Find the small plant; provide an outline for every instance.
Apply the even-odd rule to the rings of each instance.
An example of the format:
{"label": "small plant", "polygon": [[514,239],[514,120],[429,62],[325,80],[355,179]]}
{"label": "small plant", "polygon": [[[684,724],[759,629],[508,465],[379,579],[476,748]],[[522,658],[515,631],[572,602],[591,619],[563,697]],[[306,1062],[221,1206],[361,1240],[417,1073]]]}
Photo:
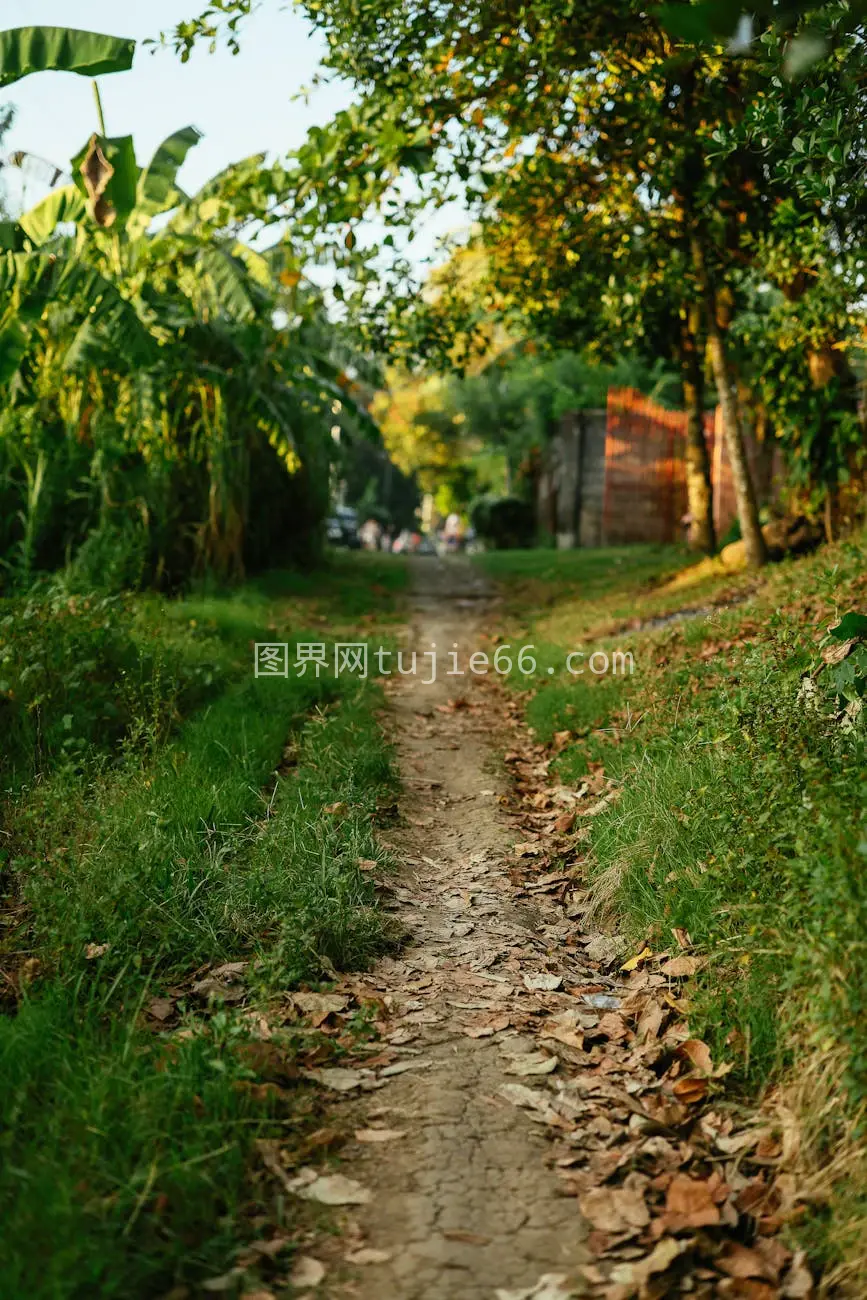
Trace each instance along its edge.
{"label": "small plant", "polygon": [[830,629],[822,641],[820,662],[802,681],[799,697],[810,711],[820,711],[821,698],[831,702],[833,717],[843,732],[850,733],[863,725],[864,702],[867,697],[867,615],[851,611]]}

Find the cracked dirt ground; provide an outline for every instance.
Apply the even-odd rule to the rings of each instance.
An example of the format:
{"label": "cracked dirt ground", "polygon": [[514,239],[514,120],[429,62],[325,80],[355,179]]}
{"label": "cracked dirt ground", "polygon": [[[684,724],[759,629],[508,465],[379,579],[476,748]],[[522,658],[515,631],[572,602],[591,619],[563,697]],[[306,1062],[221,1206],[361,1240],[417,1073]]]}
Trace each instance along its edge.
{"label": "cracked dirt ground", "polygon": [[[550,1148],[542,1128],[503,1094],[557,1062],[539,1055],[535,1039],[510,1027],[533,1008],[535,975],[550,989],[559,941],[570,923],[543,898],[538,905],[514,905],[506,861],[516,837],[497,801],[506,779],[494,769],[490,727],[473,702],[484,691],[477,679],[442,675],[434,685],[422,685],[420,674],[388,681],[389,713],[404,785],[401,825],[388,839],[403,869],[386,897],[409,936],[397,957],[384,959],[357,985],[384,1001],[391,1029],[386,1041],[400,1051],[400,1074],[358,1104],[357,1122],[404,1133],[394,1140],[352,1144],[345,1152],[344,1171],[371,1189],[371,1201],[354,1216],[371,1261],[333,1288],[330,1294],[371,1300],[522,1300],[526,1296],[557,1300],[578,1293],[577,1267],[586,1259],[580,1215],[574,1198],[564,1196],[556,1173],[544,1163]],[[463,654],[476,649],[488,604],[482,579],[463,558],[414,561],[413,643],[423,653],[434,641],[441,656],[457,641]]]}

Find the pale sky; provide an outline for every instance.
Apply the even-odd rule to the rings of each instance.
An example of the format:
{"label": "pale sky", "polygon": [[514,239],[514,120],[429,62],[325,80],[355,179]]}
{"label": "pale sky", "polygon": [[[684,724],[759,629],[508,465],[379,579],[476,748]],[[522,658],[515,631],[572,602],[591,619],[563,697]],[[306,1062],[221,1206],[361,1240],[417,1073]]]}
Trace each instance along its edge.
{"label": "pale sky", "polygon": [[[172,132],[191,123],[204,132],[204,138],[189,154],[178,180],[189,193],[226,165],[262,150],[278,157],[301,144],[310,125],[326,123],[335,112],[351,103],[352,91],[346,84],[317,88],[307,104],[292,97],[313,79],[325,43],[300,13],[284,0],[265,0],[258,12],[245,22],[241,34],[241,53],[234,57],[223,49],[210,56],[202,46],[184,66],[169,49],[153,53],[139,45],[132,70],[99,79],[108,135],[133,134],[139,163],[147,162],[155,147]],[[4,141],[3,153],[24,149],[64,168],[97,127],[91,81],[67,73],[47,73],[30,76],[0,93],[0,102],[16,105],[16,123]],[[68,26],[143,39],[203,12],[206,0],[22,0],[0,0],[0,28],[39,24]],[[431,251],[439,235],[462,223],[459,208],[433,215],[413,247],[417,259]],[[42,196],[34,190],[24,197],[29,203]]]}

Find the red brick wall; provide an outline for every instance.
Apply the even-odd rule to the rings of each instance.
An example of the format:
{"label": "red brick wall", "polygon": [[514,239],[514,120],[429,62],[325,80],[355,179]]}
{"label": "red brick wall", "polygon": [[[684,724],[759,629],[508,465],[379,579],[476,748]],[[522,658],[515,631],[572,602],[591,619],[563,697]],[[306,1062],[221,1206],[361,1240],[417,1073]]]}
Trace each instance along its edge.
{"label": "red brick wall", "polygon": [[[639,542],[671,542],[682,538],[686,532],[681,522],[687,511],[685,465],[686,413],[665,408],[629,388],[608,390],[603,535],[608,544]],[[730,469],[717,411],[705,415],[705,431],[711,463],[715,522],[718,537],[723,537],[737,514]],[[757,452],[751,440],[746,438],[748,458],[753,461]]]}

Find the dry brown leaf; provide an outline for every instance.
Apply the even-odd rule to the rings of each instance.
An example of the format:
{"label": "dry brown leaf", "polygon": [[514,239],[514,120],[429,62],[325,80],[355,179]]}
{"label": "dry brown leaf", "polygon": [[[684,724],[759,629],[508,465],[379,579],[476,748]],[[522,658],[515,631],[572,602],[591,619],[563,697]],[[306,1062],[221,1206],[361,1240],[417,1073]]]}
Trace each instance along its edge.
{"label": "dry brown leaf", "polygon": [[639,1018],[636,1029],[637,1035],[641,1042],[656,1038],[662,1025],[666,1013],[664,1008],[653,999],[649,999],[646,1003]]}
{"label": "dry brown leaf", "polygon": [[709,1076],[713,1074],[713,1064],[709,1047],[701,1040],[688,1039],[677,1047],[677,1055],[686,1058],[699,1070],[704,1074]]}
{"label": "dry brown leaf", "polygon": [[165,998],[153,998],[148,1006],[148,1015],[157,1020],[162,1022],[173,1016],[175,1009],[175,1004],[173,1000]]}
{"label": "dry brown leaf", "polygon": [[292,1001],[298,1010],[306,1015],[312,1027],[317,1028],[331,1015],[345,1010],[348,1004],[348,997],[344,995],[302,992],[292,994]]}
{"label": "dry brown leaf", "polygon": [[601,1016],[597,1025],[592,1031],[593,1036],[603,1036],[614,1042],[620,1041],[626,1037],[629,1031],[623,1018],[618,1012],[609,1012]]}
{"label": "dry brown leaf", "polygon": [[506,1069],[506,1073],[523,1077],[547,1075],[556,1070],[559,1063],[557,1056],[551,1056],[543,1052],[537,1052],[518,1055],[512,1058]]}
{"label": "dry brown leaf", "polygon": [[349,1263],[357,1265],[367,1265],[387,1262],[393,1257],[390,1251],[368,1247],[362,1247],[356,1250],[348,1252],[344,1257]]}
{"label": "dry brown leaf", "polygon": [[401,1130],[381,1128],[368,1128],[355,1130],[355,1137],[357,1141],[365,1143],[384,1143],[400,1139],[407,1135],[407,1130]]}
{"label": "dry brown leaf", "polygon": [[572,1029],[564,1025],[544,1025],[539,1036],[543,1039],[552,1039],[581,1052],[584,1047],[584,1038],[582,1032],[578,1029]]}
{"label": "dry brown leaf", "polygon": [[508,1028],[511,1023],[511,1016],[507,1011],[490,1016],[475,1018],[463,1026],[463,1033],[472,1038],[478,1038],[489,1037]]}
{"label": "dry brown leaf", "polygon": [[340,1174],[316,1176],[311,1181],[307,1172],[303,1171],[297,1178],[291,1181],[290,1188],[302,1199],[311,1200],[323,1204],[336,1206],[369,1203],[372,1196],[370,1190],[358,1182]]}
{"label": "dry brown leaf", "polygon": [[614,1233],[641,1229],[648,1225],[650,1217],[641,1189],[634,1187],[608,1188],[603,1187],[592,1190],[579,1198],[579,1207],[582,1214],[592,1227],[600,1231]]}
{"label": "dry brown leaf", "polygon": [[326,1088],[338,1092],[350,1092],[361,1086],[365,1077],[357,1070],[339,1067],[307,1070],[303,1071],[304,1076]]}
{"label": "dry brown leaf", "polygon": [[692,1247],[693,1239],[679,1241],[669,1237],[660,1241],[649,1256],[642,1260],[632,1261],[615,1266],[611,1271],[611,1280],[622,1285],[630,1287],[633,1291],[644,1286],[653,1274],[664,1273],[679,1256]]}
{"label": "dry brown leaf", "polygon": [[660,972],[669,978],[684,978],[694,975],[698,969],[699,963],[697,957],[679,956],[670,959],[660,967]]}
{"label": "dry brown leaf", "polygon": [[315,1288],[324,1280],[326,1273],[325,1265],[313,1256],[299,1255],[296,1260],[290,1276],[290,1281],[295,1288],[302,1290]]}
{"label": "dry brown leaf", "polygon": [[548,972],[536,974],[524,974],[523,981],[526,988],[532,991],[557,991],[562,985],[562,977]]}
{"label": "dry brown leaf", "polygon": [[274,1259],[291,1243],[290,1237],[276,1237],[269,1240],[258,1240],[250,1243],[250,1249],[265,1258]]}
{"label": "dry brown leaf", "polygon": [[452,1241],[472,1245],[477,1245],[481,1246],[490,1244],[491,1238],[477,1233],[455,1230],[449,1230],[442,1233],[443,1238]]}
{"label": "dry brown leaf", "polygon": [[576,813],[573,811],[561,814],[554,822],[552,827],[553,831],[561,833],[567,833],[572,830],[576,819]]}
{"label": "dry brown leaf", "polygon": [[758,1278],[776,1282],[777,1273],[759,1252],[735,1242],[727,1242],[722,1252],[714,1261],[719,1269],[734,1278]]}
{"label": "dry brown leaf", "polygon": [[856,639],[850,639],[846,641],[827,646],[821,650],[821,656],[824,663],[828,665],[834,665],[843,661],[851,652],[856,643]]}
{"label": "dry brown leaf", "polygon": [[678,1101],[686,1105],[694,1105],[703,1100],[707,1093],[708,1085],[706,1080],[690,1076],[679,1080],[674,1083],[672,1090]]}
{"label": "dry brown leaf", "polygon": [[717,1292],[718,1296],[737,1298],[737,1300],[776,1300],[780,1292],[770,1283],[753,1279],[742,1279],[726,1278],[718,1283]]}
{"label": "dry brown leaf", "polygon": [[539,856],[542,852],[542,848],[540,844],[530,841],[522,843],[515,844],[513,850],[516,857],[521,858]]}
{"label": "dry brown leaf", "polygon": [[805,1258],[805,1252],[799,1250],[795,1255],[791,1266],[782,1286],[782,1293],[786,1300],[809,1300],[814,1294],[814,1284],[812,1275],[806,1265]]}
{"label": "dry brown leaf", "polygon": [[669,1185],[666,1197],[665,1213],[661,1221],[663,1228],[672,1231],[716,1225],[720,1220],[720,1211],[714,1199],[719,1187],[718,1181],[694,1179],[685,1174],[676,1174]]}

